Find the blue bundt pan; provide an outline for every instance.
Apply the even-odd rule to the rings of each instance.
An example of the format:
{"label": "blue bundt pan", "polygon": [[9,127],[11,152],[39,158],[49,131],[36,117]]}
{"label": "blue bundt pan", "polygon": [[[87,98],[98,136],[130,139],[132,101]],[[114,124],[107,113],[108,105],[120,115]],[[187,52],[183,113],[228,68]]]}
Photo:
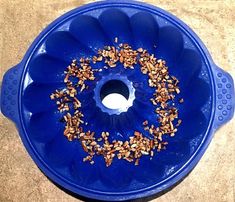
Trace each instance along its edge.
{"label": "blue bundt pan", "polygon": [[[233,80],[230,75],[216,66],[206,48],[201,41],[190,28],[174,16],[163,10],[143,3],[122,0],[120,1],[108,1],[92,3],[73,10],[59,18],[47,27],[35,40],[20,63],[8,71],[3,78],[1,94],[1,110],[4,115],[15,122],[25,147],[39,168],[53,181],[64,188],[77,194],[91,198],[111,201],[132,199],[152,195],[170,187],[189,173],[201,158],[217,129],[232,118],[234,110],[235,101]],[[170,74],[175,75],[180,81],[181,95],[185,101],[183,105],[179,105],[179,114],[183,122],[174,138],[166,138],[169,144],[166,150],[158,153],[150,162],[149,157],[141,159],[139,167],[122,160],[114,160],[113,164],[107,169],[102,157],[95,158],[95,164],[83,163],[82,159],[85,155],[78,141],[69,142],[63,135],[63,124],[59,121],[61,117],[54,102],[50,100],[49,96],[55,89],[64,87],[63,81],[64,71],[73,58],[90,57],[99,49],[106,45],[116,45],[113,40],[117,36],[120,42],[127,42],[134,48],[143,47],[158,57],[166,60],[169,67]],[[156,120],[153,108],[149,100],[152,94],[152,90],[148,86],[145,76],[140,73],[139,68],[132,70],[126,70],[121,67],[99,72],[95,81],[90,83],[89,90],[77,95],[82,102],[82,110],[85,115],[85,121],[89,123],[87,127],[95,132],[108,131],[112,134],[112,138],[124,140],[136,130],[142,131],[141,122],[146,119],[152,121]],[[130,106],[127,111],[122,111],[107,109],[101,104],[100,91],[103,85],[113,79],[112,86],[119,88],[124,85],[123,92],[129,90],[129,100]]]}

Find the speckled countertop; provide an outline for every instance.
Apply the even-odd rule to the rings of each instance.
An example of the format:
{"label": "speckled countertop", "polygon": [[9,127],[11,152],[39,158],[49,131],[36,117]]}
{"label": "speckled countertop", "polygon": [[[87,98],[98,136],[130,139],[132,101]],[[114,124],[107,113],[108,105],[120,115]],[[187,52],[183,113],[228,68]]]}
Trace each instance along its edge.
{"label": "speckled countertop", "polygon": [[[198,201],[216,202],[225,201],[231,202],[235,201],[235,118],[217,131],[207,151],[195,169],[180,184],[170,191],[154,200],[162,202],[169,201],[179,202]],[[17,131],[13,123],[0,115],[0,202],[15,201],[79,201],[62,191],[49,181],[39,170],[27,153],[20,139]],[[93,1],[71,0],[41,0],[37,1],[29,0],[0,0],[0,65],[1,69],[0,76],[1,79],[5,71],[14,65],[20,62],[26,51],[33,40],[40,32],[45,27],[56,18],[68,11],[82,4]],[[235,77],[235,0],[179,0],[175,1],[169,0],[146,0],[144,1],[153,4],[171,12],[185,22],[198,34],[209,50],[216,64],[227,71]]]}

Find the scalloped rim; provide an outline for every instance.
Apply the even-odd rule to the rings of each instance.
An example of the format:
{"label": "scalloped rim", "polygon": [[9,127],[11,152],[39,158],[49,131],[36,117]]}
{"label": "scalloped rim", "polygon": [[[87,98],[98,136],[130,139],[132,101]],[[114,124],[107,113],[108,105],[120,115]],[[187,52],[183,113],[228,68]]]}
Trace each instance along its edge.
{"label": "scalloped rim", "polygon": [[[16,123],[18,127],[23,144],[24,143],[25,147],[32,158],[37,165],[43,172],[47,176],[53,181],[66,189],[82,196],[102,200],[114,200],[116,201],[134,199],[149,196],[160,192],[170,187],[187,175],[195,166],[201,158],[209,144],[213,136],[214,129],[212,128],[215,112],[215,84],[212,69],[215,65],[208,51],[205,46],[196,34],[184,23],[176,17],[162,9],[156,7],[145,3],[126,0],[117,1],[119,0],[110,0],[108,1],[102,1],[88,4],[72,10],[58,18],[43,30],[34,41],[26,53],[20,65],[23,69],[18,95],[19,105],[18,111],[19,115],[19,123]],[[34,53],[43,40],[47,37],[47,35],[70,18],[74,17],[76,15],[96,9],[114,7],[121,7],[134,8],[152,13],[154,15],[159,15],[163,18],[169,21],[181,30],[192,40],[200,52],[207,66],[209,74],[210,81],[212,85],[212,109],[208,126],[202,141],[195,152],[187,162],[177,171],[160,183],[138,190],[126,192],[103,192],[101,191],[88,189],[80,186],[68,180],[50,168],[33,147],[27,134],[27,130],[24,123],[23,117],[21,97],[23,90],[24,79],[27,72],[29,62]]]}

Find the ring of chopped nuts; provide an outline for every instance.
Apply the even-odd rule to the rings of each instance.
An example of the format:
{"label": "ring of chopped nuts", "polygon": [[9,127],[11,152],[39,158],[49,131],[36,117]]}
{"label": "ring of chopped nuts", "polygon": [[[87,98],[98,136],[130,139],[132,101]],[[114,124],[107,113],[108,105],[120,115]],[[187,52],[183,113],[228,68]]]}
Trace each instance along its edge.
{"label": "ring of chopped nuts", "polygon": [[[123,159],[129,162],[134,162],[135,165],[138,165],[142,156],[149,155],[151,160],[155,151],[160,151],[166,148],[167,142],[162,139],[166,135],[174,136],[182,120],[178,119],[178,111],[174,104],[175,95],[180,93],[179,80],[175,77],[170,75],[165,61],[157,58],[152,54],[142,48],[135,50],[128,44],[119,44],[117,48],[113,46],[105,46],[104,49],[98,51],[98,54],[90,59],[81,57],[79,61],[75,60],[68,66],[65,72],[64,82],[66,86],[66,90],[56,90],[49,97],[56,102],[59,111],[64,114],[62,121],[65,123],[64,134],[70,142],[77,139],[81,142],[81,146],[88,155],[82,160],[94,165],[93,155],[99,155],[103,156],[107,167],[111,165],[114,158]],[[103,132],[97,139],[95,132],[89,131],[84,131],[82,125],[86,123],[82,120],[84,116],[80,109],[82,105],[78,98],[78,93],[83,91],[88,88],[87,82],[95,80],[95,73],[103,69],[93,69],[91,65],[102,61],[108,66],[102,68],[115,68],[117,63],[121,63],[125,69],[134,69],[136,64],[140,65],[142,73],[146,75],[149,87],[156,89],[150,100],[155,108],[158,126],[150,125],[146,119],[143,123],[143,129],[151,135],[151,138],[145,137],[141,132],[137,131],[127,140],[123,142],[118,140],[109,141],[109,132]],[[184,103],[183,97],[179,101],[179,103]],[[117,36],[114,42],[118,42]],[[71,114],[71,109],[75,111]]]}

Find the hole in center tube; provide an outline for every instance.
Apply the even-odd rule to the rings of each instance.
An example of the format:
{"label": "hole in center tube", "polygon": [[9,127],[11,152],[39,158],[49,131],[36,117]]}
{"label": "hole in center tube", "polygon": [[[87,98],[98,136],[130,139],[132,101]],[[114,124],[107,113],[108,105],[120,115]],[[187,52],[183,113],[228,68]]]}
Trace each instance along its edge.
{"label": "hole in center tube", "polygon": [[103,105],[108,108],[111,109],[123,109],[128,108],[129,90],[127,85],[123,82],[119,80],[110,80],[103,85],[100,92],[100,97]]}

